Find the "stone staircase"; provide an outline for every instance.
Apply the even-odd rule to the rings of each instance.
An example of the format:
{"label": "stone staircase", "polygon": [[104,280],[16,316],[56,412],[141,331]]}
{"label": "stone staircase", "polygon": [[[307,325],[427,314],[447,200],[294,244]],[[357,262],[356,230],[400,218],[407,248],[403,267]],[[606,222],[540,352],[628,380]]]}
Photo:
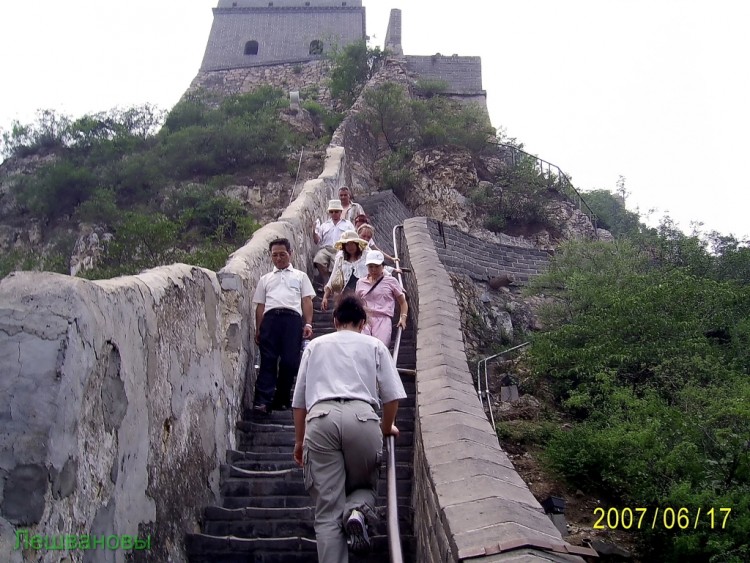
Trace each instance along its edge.
{"label": "stone staircase", "polygon": [[[266,563],[309,562],[317,560],[315,535],[313,527],[314,513],[310,497],[303,488],[302,471],[292,460],[294,437],[292,411],[276,411],[261,418],[248,413],[236,426],[238,450],[227,452],[227,461],[221,467],[220,485],[222,505],[207,507],[203,512],[201,533],[186,535],[186,545],[191,563]],[[400,404],[396,423],[401,432],[396,447],[396,471],[400,534],[405,562],[415,561],[415,543],[412,531],[412,510],[411,506],[415,387],[414,376],[404,375],[402,379],[409,398]],[[362,555],[349,554],[351,563],[368,563],[383,562],[389,559],[388,542],[385,521],[386,499],[386,464],[384,460],[378,490],[377,507],[383,517],[372,538],[372,552]],[[397,367],[414,370],[416,361],[416,349],[413,330],[408,329],[402,338]],[[320,298],[315,298],[314,324],[316,337],[333,331],[331,312],[320,311]]]}

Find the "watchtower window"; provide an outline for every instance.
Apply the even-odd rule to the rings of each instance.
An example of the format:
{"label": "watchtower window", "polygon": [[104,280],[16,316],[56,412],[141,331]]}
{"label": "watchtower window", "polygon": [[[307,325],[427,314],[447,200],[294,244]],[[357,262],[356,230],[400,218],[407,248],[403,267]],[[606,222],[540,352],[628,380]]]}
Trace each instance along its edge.
{"label": "watchtower window", "polygon": [[320,40],[314,40],[310,42],[309,51],[309,55],[323,55],[323,42]]}
{"label": "watchtower window", "polygon": [[245,49],[244,51],[245,55],[256,55],[258,54],[259,46],[258,42],[254,40],[250,40],[252,41],[248,41],[245,45]]}

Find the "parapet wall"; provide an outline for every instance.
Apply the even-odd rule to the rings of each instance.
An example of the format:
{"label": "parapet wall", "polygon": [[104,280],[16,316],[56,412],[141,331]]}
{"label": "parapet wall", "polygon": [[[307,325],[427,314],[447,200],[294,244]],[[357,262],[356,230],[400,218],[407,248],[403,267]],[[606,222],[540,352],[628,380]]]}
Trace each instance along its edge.
{"label": "parapet wall", "polygon": [[[21,552],[10,549],[14,544],[13,527],[52,537],[68,534],[152,534],[154,548],[148,556],[166,559],[168,542],[174,542],[195,520],[195,509],[219,493],[216,461],[233,443],[232,429],[239,406],[242,372],[223,351],[225,342],[223,302],[215,273],[200,268],[177,264],[137,275],[95,282],[49,273],[14,272],[0,282],[0,361],[3,367],[0,448],[0,475],[5,483],[0,495],[0,520],[3,532],[0,542],[0,560],[20,561]],[[58,561],[57,553],[40,551],[33,556],[35,561]],[[110,551],[102,561],[124,560],[123,552]]]}
{"label": "parapet wall", "polygon": [[427,224],[428,231],[434,243],[436,251],[442,263],[449,272],[466,275],[477,281],[484,282],[493,277],[505,274],[513,275],[518,283],[527,283],[530,279],[546,270],[550,255],[548,251],[499,244],[480,239],[438,221],[428,219]]}
{"label": "parapet wall", "polygon": [[[49,273],[16,272],[0,281],[0,419],[4,427],[0,437],[0,561],[21,562],[23,552],[14,549],[16,529],[52,538],[68,535],[152,535],[151,550],[132,552],[132,560],[185,562],[184,533],[196,529],[201,508],[218,500],[218,466],[234,443],[234,425],[254,386],[254,321],[250,301],[258,278],[271,269],[267,243],[275,237],[288,237],[294,246],[294,265],[308,271],[312,257],[312,230],[315,218],[324,216],[327,201],[340,185],[344,166],[344,149],[330,148],[322,176],[305,184],[300,195],[277,221],[257,230],[250,242],[235,252],[219,273],[182,264],[161,267],[136,275],[95,282]],[[125,551],[72,552],[77,561],[125,561]],[[59,551],[36,551],[34,561],[58,562]]]}
{"label": "parapet wall", "polygon": [[477,56],[461,56],[457,55],[447,56],[436,54],[427,56],[409,55],[405,57],[409,70],[424,79],[439,80],[446,82],[448,87],[445,93],[459,95],[478,95],[485,96],[486,92],[482,89],[482,79],[481,58]]}
{"label": "parapet wall", "polygon": [[415,448],[413,489],[414,525],[420,561],[451,562],[469,559],[479,561],[521,560],[526,561],[583,561],[572,554],[576,549],[566,543],[518,474],[502,449],[478,399],[467,363],[460,321],[460,313],[449,276],[439,259],[426,217],[409,219],[405,222],[402,249],[404,264],[412,268],[413,275],[406,276],[406,289],[410,299],[410,309],[417,326],[417,417],[415,423]]}

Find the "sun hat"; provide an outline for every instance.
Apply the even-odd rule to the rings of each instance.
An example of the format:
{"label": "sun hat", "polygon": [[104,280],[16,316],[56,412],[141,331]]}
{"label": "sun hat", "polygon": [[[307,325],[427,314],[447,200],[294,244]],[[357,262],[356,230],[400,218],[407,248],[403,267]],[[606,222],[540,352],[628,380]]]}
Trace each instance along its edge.
{"label": "sun hat", "polygon": [[345,244],[349,242],[354,242],[358,244],[361,251],[368,247],[368,242],[360,238],[355,231],[350,230],[344,232],[339,240],[333,245],[336,250],[342,250]]}
{"label": "sun hat", "polygon": [[329,202],[327,211],[343,211],[343,207],[340,200],[338,199],[330,199]]}
{"label": "sun hat", "polygon": [[381,265],[384,261],[384,257],[383,253],[379,251],[374,251],[372,250],[367,253],[367,256],[365,261],[366,265],[374,264],[375,265]]}

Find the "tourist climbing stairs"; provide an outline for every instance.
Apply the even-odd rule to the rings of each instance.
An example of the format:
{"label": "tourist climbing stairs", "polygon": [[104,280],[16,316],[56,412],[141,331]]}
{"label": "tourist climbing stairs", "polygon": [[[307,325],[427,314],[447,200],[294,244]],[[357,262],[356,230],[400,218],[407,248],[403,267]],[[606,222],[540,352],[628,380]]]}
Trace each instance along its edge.
{"label": "tourist climbing stairs", "polygon": [[[203,512],[201,533],[189,534],[186,538],[189,560],[193,563],[284,563],[317,561],[316,543],[313,525],[314,513],[310,496],[304,489],[301,469],[293,462],[294,429],[291,409],[261,416],[248,413],[237,425],[237,451],[227,451],[226,464],[221,466],[220,481],[221,505],[207,507]],[[413,331],[409,328],[402,337],[398,363],[409,399],[401,402],[396,423],[401,433],[396,443],[396,469],[399,523],[404,562],[416,561],[412,527],[411,489],[414,419],[416,350]],[[381,516],[379,528],[372,530],[372,550],[366,554],[350,554],[351,563],[380,563],[390,560],[386,525],[386,462],[384,458],[378,490],[377,507]],[[314,321],[315,337],[334,331],[331,313],[321,311],[320,298],[316,296]]]}

